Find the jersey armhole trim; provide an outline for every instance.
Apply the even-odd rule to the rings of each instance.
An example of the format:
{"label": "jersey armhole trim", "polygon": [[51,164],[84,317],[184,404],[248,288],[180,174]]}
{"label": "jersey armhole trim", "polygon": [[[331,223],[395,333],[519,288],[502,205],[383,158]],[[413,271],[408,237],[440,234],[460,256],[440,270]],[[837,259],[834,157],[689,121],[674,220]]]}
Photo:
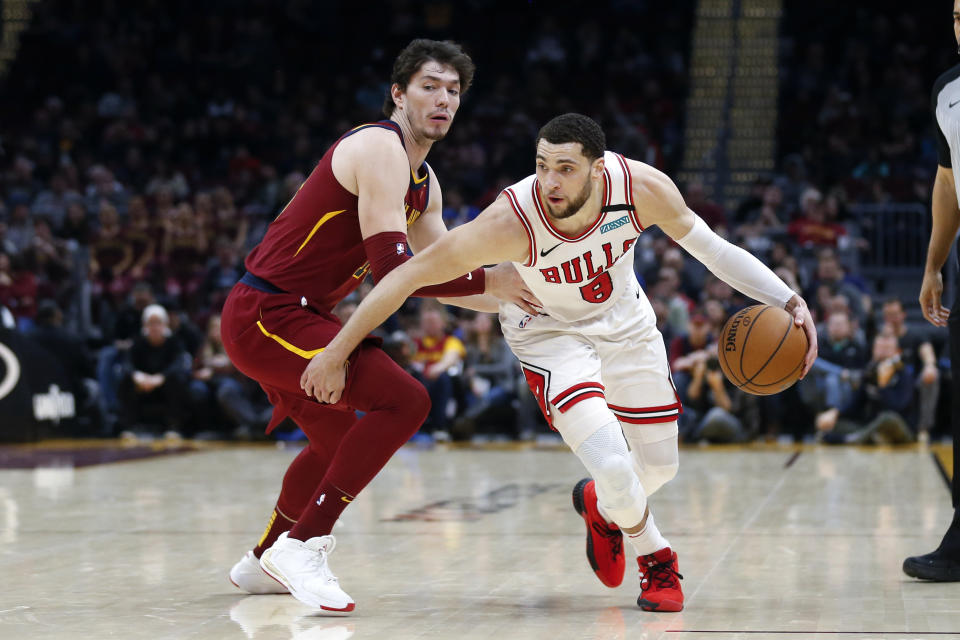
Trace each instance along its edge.
{"label": "jersey armhole trim", "polygon": [[633,198],[632,189],[632,176],[624,157],[620,154],[614,153],[624,172],[625,187],[624,185],[626,202],[631,208],[629,212],[629,216],[635,228],[639,233],[643,233],[645,229],[639,219]]}
{"label": "jersey armhole trim", "polygon": [[523,225],[528,237],[529,256],[527,261],[522,265],[526,267],[533,267],[537,260],[536,251],[536,244],[534,232],[529,222],[523,212],[515,195],[509,187],[503,191],[507,198],[514,213]]}

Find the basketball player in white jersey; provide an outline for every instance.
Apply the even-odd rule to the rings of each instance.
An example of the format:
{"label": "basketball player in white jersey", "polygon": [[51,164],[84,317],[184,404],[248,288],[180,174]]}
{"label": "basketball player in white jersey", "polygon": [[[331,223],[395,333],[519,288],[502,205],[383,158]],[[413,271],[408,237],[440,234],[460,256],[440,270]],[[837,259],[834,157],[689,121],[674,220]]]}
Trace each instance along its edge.
{"label": "basketball player in white jersey", "polygon": [[574,488],[574,505],[587,524],[587,558],[602,583],[613,588],[622,582],[625,569],[623,538],[624,534],[638,560],[641,590],[637,605],[646,610],[679,611],[684,606],[676,555],[658,529],[646,499],[676,475],[678,467],[677,418],[682,409],[670,376],[663,340],[655,325],[655,315],[633,272],[633,247],[640,233],[655,224],[734,288],[762,302],[786,308],[806,332],[810,346],[803,369],[804,376],[817,356],[816,331],[805,302],[756,258],[717,236],[684,202],[673,182],[657,169],[606,150],[604,133],[593,120],[578,114],[565,114],[550,121],[537,136],[536,173],[505,190],[498,199],[473,221],[454,230],[381,280],[330,344],[308,364],[300,381],[305,392],[324,402],[337,403],[344,385],[346,359],[367,333],[388,317],[416,288],[462,275],[481,265],[514,261],[527,287],[542,304],[542,313],[533,317],[512,304],[500,304],[500,318],[504,334],[547,418],[592,475]]}

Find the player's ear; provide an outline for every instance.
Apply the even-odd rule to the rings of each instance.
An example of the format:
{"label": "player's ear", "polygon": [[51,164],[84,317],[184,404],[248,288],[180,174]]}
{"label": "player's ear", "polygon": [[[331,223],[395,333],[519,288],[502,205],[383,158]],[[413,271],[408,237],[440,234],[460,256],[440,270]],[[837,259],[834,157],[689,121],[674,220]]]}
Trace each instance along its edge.
{"label": "player's ear", "polygon": [[604,169],[604,160],[602,156],[593,161],[591,165],[591,173],[593,178],[598,178],[602,177]]}
{"label": "player's ear", "polygon": [[396,82],[391,87],[391,96],[396,107],[400,108],[404,97],[404,93]]}

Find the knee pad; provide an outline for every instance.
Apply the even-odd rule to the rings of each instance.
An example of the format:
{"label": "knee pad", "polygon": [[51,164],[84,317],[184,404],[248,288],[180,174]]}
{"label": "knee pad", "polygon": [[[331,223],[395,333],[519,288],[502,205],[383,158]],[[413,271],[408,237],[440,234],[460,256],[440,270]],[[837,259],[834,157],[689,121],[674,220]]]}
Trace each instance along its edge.
{"label": "knee pad", "polygon": [[586,439],[575,452],[594,479],[599,503],[605,513],[622,527],[633,527],[642,520],[646,509],[646,498],[635,471],[618,423],[611,423],[599,429]]}
{"label": "knee pad", "polygon": [[634,468],[646,495],[650,496],[665,484],[675,477],[679,467],[677,440],[677,422],[658,425],[649,425],[656,428],[645,428],[641,430],[627,432],[626,437],[630,445]]}
{"label": "knee pad", "polygon": [[667,465],[649,465],[642,469],[638,469],[639,480],[646,495],[649,496],[653,494],[660,488],[675,477],[680,466],[676,463]]}

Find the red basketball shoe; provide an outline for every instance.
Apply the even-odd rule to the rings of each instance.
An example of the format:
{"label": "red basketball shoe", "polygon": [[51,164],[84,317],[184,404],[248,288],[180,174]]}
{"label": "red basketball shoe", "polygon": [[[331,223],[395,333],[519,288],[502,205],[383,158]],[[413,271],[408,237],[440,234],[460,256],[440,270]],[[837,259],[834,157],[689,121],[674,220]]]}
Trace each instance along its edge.
{"label": "red basketball shoe", "polygon": [[637,557],[640,575],[641,593],[636,602],[641,609],[648,611],[654,611],[677,612],[682,610],[684,598],[679,580],[683,577],[678,571],[677,554],[667,547],[652,554]]}
{"label": "red basketball shoe", "polygon": [[587,526],[586,549],[587,558],[596,575],[604,585],[612,588],[621,585],[625,570],[625,560],[623,550],[623,536],[617,524],[607,522],[599,513],[594,480],[585,477],[574,487],[572,495],[574,508],[583,518]]}

